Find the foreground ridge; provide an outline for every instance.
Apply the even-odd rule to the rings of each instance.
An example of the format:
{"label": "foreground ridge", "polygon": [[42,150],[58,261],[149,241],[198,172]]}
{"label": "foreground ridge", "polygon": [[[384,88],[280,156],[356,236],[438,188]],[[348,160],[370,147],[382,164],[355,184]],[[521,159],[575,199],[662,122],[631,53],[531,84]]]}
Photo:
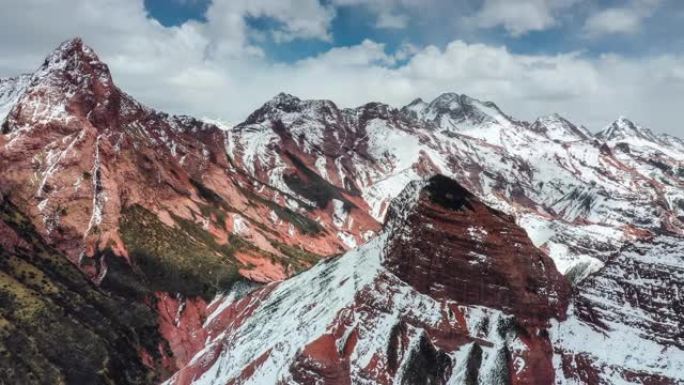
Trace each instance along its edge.
{"label": "foreground ridge", "polygon": [[[437,175],[424,182],[413,182],[393,203],[381,236],[335,260],[323,262],[308,271],[283,282],[260,289],[239,300],[228,297],[219,304],[204,327],[211,342],[190,363],[170,380],[167,384],[213,383],[382,383],[431,384],[481,381],[485,383],[548,384],[553,382],[552,351],[547,331],[551,318],[564,319],[570,291],[570,284],[555,268],[552,261],[533,246],[523,230],[515,225],[508,216],[490,208],[449,178]],[[514,242],[512,253],[501,253],[501,242]]]}

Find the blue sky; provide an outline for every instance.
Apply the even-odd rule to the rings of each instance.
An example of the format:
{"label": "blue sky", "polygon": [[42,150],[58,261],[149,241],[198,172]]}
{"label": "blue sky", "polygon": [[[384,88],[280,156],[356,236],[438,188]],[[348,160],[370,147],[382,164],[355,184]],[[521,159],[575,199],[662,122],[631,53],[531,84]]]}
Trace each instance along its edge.
{"label": "blue sky", "polygon": [[512,116],[528,120],[556,112],[596,132],[622,114],[652,129],[684,136],[679,110],[684,102],[684,2],[680,0],[123,0],[65,0],[49,2],[42,0],[4,0],[0,17],[0,77],[31,71],[59,42],[79,35],[109,64],[118,85],[148,105],[174,113],[183,113],[238,123],[276,93],[286,91],[304,98],[327,98],[346,108],[374,100],[400,106],[418,97],[430,99],[444,92],[455,92],[493,101]]}
{"label": "blue sky", "polygon": [[210,0],[144,0],[145,8],[151,16],[167,27],[180,25],[189,20],[205,21],[205,14],[211,2]]}
{"label": "blue sky", "polygon": [[[633,56],[640,56],[679,52],[684,49],[683,5],[677,1],[641,1],[651,5],[652,9],[639,21],[638,32],[616,33],[588,36],[582,28],[583,22],[594,13],[614,7],[627,7],[640,1],[600,0],[589,2],[574,1],[574,6],[564,9],[553,26],[539,30],[530,30],[520,35],[512,35],[503,25],[482,29],[474,29],[456,19],[447,2],[432,2],[432,9],[406,7],[399,7],[404,13],[406,24],[403,28],[377,28],[377,12],[361,4],[333,6],[329,0],[322,3],[335,8],[335,16],[330,25],[332,38],[329,42],[318,39],[297,39],[286,42],[278,42],[268,39],[254,41],[275,61],[291,62],[325,52],[334,47],[356,45],[367,39],[386,44],[388,51],[399,49],[403,44],[444,46],[454,39],[460,39],[472,43],[505,44],[513,53],[528,54],[553,54],[571,51],[580,51],[588,55],[598,55],[609,53]],[[190,20],[206,22],[205,15],[212,0],[144,0],[145,8],[151,17],[168,27],[179,26]],[[248,25],[258,31],[266,31],[280,23],[270,17],[248,17]],[[475,14],[482,6],[482,1],[478,0],[451,1],[458,6],[458,15]]]}

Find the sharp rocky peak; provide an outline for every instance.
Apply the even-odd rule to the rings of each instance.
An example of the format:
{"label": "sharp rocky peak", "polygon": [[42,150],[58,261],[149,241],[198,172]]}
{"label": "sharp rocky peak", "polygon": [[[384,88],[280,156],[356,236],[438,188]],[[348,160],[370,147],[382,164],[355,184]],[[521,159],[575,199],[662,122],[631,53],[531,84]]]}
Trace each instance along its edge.
{"label": "sharp rocky peak", "polygon": [[421,106],[424,106],[428,104],[421,98],[419,97],[415,99],[410,103],[405,107]]}
{"label": "sharp rocky peak", "polygon": [[73,84],[87,82],[91,85],[95,82],[105,85],[112,86],[112,81],[111,74],[107,65],[101,61],[93,49],[88,46],[79,38],[75,38],[64,42],[57,47],[51,54],[47,56],[42,66],[34,73],[33,82],[39,81],[41,78],[50,77],[55,77]]}
{"label": "sharp rocky peak", "polygon": [[301,99],[293,95],[283,92],[281,92],[269,100],[266,104],[275,106],[284,105],[295,104],[299,104],[303,101]]}
{"label": "sharp rocky peak", "polygon": [[85,44],[82,39],[77,37],[63,42],[46,58],[46,62],[58,62],[67,59],[72,59],[101,62],[99,58],[94,51],[94,50]]}
{"label": "sharp rocky peak", "polygon": [[453,129],[458,130],[463,126],[475,126],[488,123],[501,123],[512,122],[513,120],[499,109],[497,105],[489,101],[482,101],[471,97],[467,95],[450,92],[442,94],[429,103],[422,105],[420,103],[411,105],[404,107],[403,111],[413,114],[426,121],[433,122],[449,130]]}
{"label": "sharp rocky peak", "polygon": [[415,98],[412,102],[405,106],[401,108],[401,111],[406,114],[416,118],[420,116],[420,115],[425,109],[428,105],[422,98]]}
{"label": "sharp rocky peak", "polygon": [[658,142],[658,138],[648,129],[637,124],[625,117],[621,116],[602,131],[596,134],[596,138],[605,141],[618,140],[632,138],[637,138],[655,142]]}
{"label": "sharp rocky peak", "polygon": [[113,82],[109,68],[98,56],[93,49],[89,47],[78,37],[64,42],[48,55],[41,66],[30,76],[30,80],[7,114],[7,119],[3,125],[3,133],[11,132],[20,127],[62,127],[68,130],[79,129],[78,117],[87,118],[96,128],[119,128],[123,116],[135,115],[146,109],[136,101],[118,89]]}
{"label": "sharp rocky peak", "polygon": [[416,180],[411,182],[404,188],[399,196],[392,200],[385,219],[385,227],[389,229],[396,228],[404,225],[407,216],[417,209],[418,200],[422,194],[427,194],[432,201],[444,206],[449,206],[454,209],[458,209],[478,199],[474,195],[464,188],[456,181],[441,174],[437,174],[425,180]]}
{"label": "sharp rocky peak", "polygon": [[488,101],[482,101],[471,97],[465,94],[459,94],[451,92],[442,94],[429,103],[429,106],[435,108],[446,108],[453,109],[462,108],[466,106],[482,105],[491,108],[498,108],[495,103]]}

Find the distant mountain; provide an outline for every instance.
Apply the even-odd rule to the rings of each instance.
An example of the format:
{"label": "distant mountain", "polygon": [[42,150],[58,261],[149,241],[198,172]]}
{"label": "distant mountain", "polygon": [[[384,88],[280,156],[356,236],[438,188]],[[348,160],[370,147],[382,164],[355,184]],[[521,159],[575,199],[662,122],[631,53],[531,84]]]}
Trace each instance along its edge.
{"label": "distant mountain", "polygon": [[[141,306],[134,314],[100,313],[113,324],[111,333],[89,340],[99,353],[83,370],[90,383],[148,383],[166,379],[179,368],[169,383],[361,383],[454,384],[494,383],[531,384],[679,383],[684,380],[684,304],[684,140],[659,135],[622,117],[597,135],[554,114],[529,122],[517,120],[490,102],[448,92],[429,102],[418,99],[400,109],[374,102],[355,108],[340,108],[328,100],[305,100],[279,93],[234,128],[158,112],[141,105],[114,85],[106,65],[78,39],[60,46],[34,74],[0,81],[0,112],[5,116],[0,137],[0,185],[6,214],[2,248],[44,272],[50,269],[32,260],[46,248],[84,282],[90,282],[83,304],[107,310],[100,296]],[[0,314],[14,328],[30,336],[36,318],[19,318],[26,286],[38,301],[57,301],[43,314],[53,321],[66,305],[44,284],[34,287],[24,271],[7,265],[2,271],[11,283],[0,288],[4,296],[22,299],[21,306],[4,306]],[[45,361],[44,379],[78,384],[69,367],[90,353],[66,341],[62,351],[74,351],[73,361],[59,361],[46,354],[45,336],[35,348],[0,359],[0,365],[21,368],[19,382]],[[63,283],[68,278],[50,275],[65,293],[82,293]],[[6,332],[0,346],[11,346],[14,333]],[[76,321],[91,323],[80,312]]]}

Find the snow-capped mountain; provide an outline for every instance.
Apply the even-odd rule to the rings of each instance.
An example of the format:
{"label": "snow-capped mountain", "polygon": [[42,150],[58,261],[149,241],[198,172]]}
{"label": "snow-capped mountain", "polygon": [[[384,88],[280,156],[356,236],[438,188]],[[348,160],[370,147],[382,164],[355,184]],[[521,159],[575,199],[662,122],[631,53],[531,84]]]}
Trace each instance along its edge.
{"label": "snow-capped mountain", "polygon": [[[121,345],[138,353],[128,354],[131,367],[145,367],[160,380],[184,364],[205,339],[192,328],[204,320],[206,306],[216,293],[230,289],[236,282],[263,283],[282,279],[311,266],[322,257],[341,253],[377,231],[379,224],[363,208],[330,206],[318,207],[254,179],[243,170],[235,168],[226,154],[226,134],[219,127],[188,117],[170,115],[147,108],[116,87],[106,65],[77,38],[59,46],[34,73],[2,82],[2,108],[7,110],[0,137],[0,194],[2,203],[30,219],[31,234],[35,234],[110,295],[123,296],[127,301],[143,305],[145,323],[151,320],[154,337],[132,337]],[[41,383],[75,383],[70,368],[90,353],[72,344],[72,361],[59,361],[50,356]],[[115,360],[103,359],[83,370],[92,372],[86,383],[106,382]],[[3,292],[16,297],[28,283],[23,270],[5,271],[13,279]],[[1,313],[16,328],[30,328],[35,319],[22,320],[15,312]],[[143,371],[116,379],[115,383],[138,383],[151,376]],[[120,351],[120,335],[109,335],[103,351]],[[25,228],[13,226],[11,239],[19,243]],[[15,358],[36,364],[41,354],[26,354]],[[28,369],[12,361],[18,382]],[[345,202],[346,193],[330,185],[329,190]],[[50,285],[38,283],[34,290],[50,291]],[[5,339],[2,346],[12,344]]]}
{"label": "snow-capped mountain", "polygon": [[[4,302],[0,317],[11,321],[0,333],[0,347],[16,346],[12,339],[35,334],[37,323],[75,331],[74,322],[86,325],[84,335],[73,335],[54,350],[45,334],[38,334],[35,345],[0,359],[0,368],[11,367],[19,383],[155,383],[170,377],[173,384],[277,383],[536,384],[675,384],[683,382],[684,188],[684,140],[654,133],[622,117],[596,135],[556,114],[530,122],[515,119],[491,102],[449,92],[429,102],[418,99],[400,109],[374,102],[355,108],[340,108],[333,102],[279,94],[232,128],[181,116],[173,116],[147,108],[116,87],[106,65],[78,38],[60,46],[35,73],[0,81],[0,203],[0,251],[9,262],[2,265]],[[123,303],[132,305],[119,315],[110,311]],[[88,308],[98,309],[96,316],[88,317]]]}
{"label": "snow-capped mountain", "polygon": [[[532,124],[516,121],[502,113],[492,104],[453,94],[445,94],[432,103],[415,102],[399,110],[375,102],[355,109],[338,109],[331,101],[302,101],[292,96],[279,95],[229,132],[229,155],[239,164],[248,169],[256,178],[287,190],[288,173],[303,167],[338,187],[359,195],[368,205],[374,218],[382,219],[390,199],[396,196],[409,181],[439,172],[453,177],[489,204],[514,215],[538,246],[547,248],[562,272],[592,260],[595,267],[605,258],[604,252],[617,249],[635,236],[632,226],[653,231],[663,228],[680,234],[682,210],[678,202],[684,201],[680,157],[682,153],[676,145],[666,145],[660,140],[651,144],[656,149],[643,156],[624,152],[622,142],[603,141],[557,115],[539,119]],[[469,120],[460,118],[467,103],[471,115],[497,117]],[[416,105],[424,105],[419,109],[423,118],[417,118]],[[445,112],[450,106],[456,110],[452,115]],[[442,114],[428,113],[439,109]]]}
{"label": "snow-capped mountain", "polygon": [[[307,101],[281,94],[230,131],[231,142],[239,147],[243,141],[254,145],[249,154],[228,150],[235,162],[253,164],[255,177],[277,185],[287,185],[289,179],[281,177],[304,167],[337,187],[358,193],[367,203],[374,217],[383,218],[390,202],[409,181],[440,173],[450,176],[489,205],[512,215],[520,226],[524,228],[534,244],[554,260],[556,268],[575,284],[577,294],[572,298],[567,321],[560,321],[551,329],[555,377],[559,383],[627,383],[657,381],[678,382],[682,353],[677,326],[683,323],[682,315],[668,310],[681,307],[681,287],[680,268],[684,261],[675,246],[683,242],[684,179],[681,148],[676,139],[658,136],[622,118],[597,136],[555,114],[529,123],[515,120],[490,103],[454,94],[444,94],[429,104],[419,99],[398,110],[376,102],[352,109],[339,109],[331,101]],[[632,322],[619,326],[628,309],[639,309],[643,317],[654,320],[667,319],[672,326],[662,328],[667,338],[653,338],[653,326]],[[669,262],[648,262],[645,266],[632,249],[637,243],[662,252],[657,256]],[[642,358],[634,359],[629,349],[604,350],[606,339],[618,345],[626,335],[633,335],[632,349],[641,348]],[[629,300],[658,286],[659,305]],[[651,275],[646,284],[615,276],[630,276]],[[295,153],[297,164],[288,161]],[[280,165],[275,173],[271,165]]]}

